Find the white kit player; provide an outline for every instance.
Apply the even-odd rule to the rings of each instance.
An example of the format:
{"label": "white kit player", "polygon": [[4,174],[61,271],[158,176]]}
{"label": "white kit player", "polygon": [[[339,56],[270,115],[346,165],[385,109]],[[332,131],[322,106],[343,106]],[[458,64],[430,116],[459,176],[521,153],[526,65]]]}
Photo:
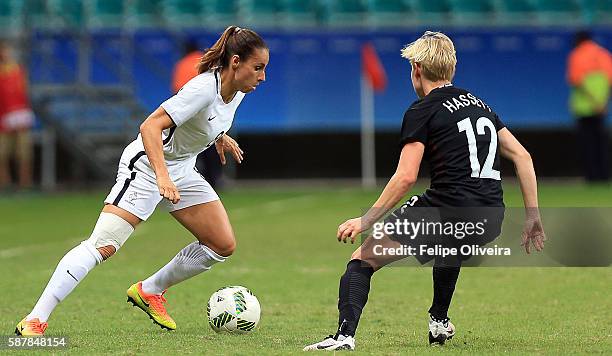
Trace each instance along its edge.
{"label": "white kit player", "polygon": [[142,123],[138,138],[126,147],[120,160],[116,182],[105,201],[105,205],[90,237],[71,250],[62,258],[33,310],[17,326],[15,331],[19,336],[44,335],[50,313],[85,277],[90,270],[114,254],[125,242],[140,222],[147,220],[160,202],[169,210],[172,216],[194,235],[197,240],[183,248],[173,259],[150,277],[134,284],[127,291],[128,301],[139,307],[163,328],[175,330],[176,324],[166,311],[164,293],[166,289],[211,268],[214,264],[225,261],[233,252],[236,244],[232,228],[226,212],[215,191],[195,169],[196,155],[215,144],[223,164],[225,151],[230,153],[239,164],[242,160],[242,151],[234,140],[225,133],[231,128],[235,112],[245,94],[254,90],[265,78],[265,70],[269,60],[269,52],[266,44],[258,34],[250,30],[230,25],[210,49],[205,50],[198,66],[199,75],[187,83],[177,94],[166,101]]}

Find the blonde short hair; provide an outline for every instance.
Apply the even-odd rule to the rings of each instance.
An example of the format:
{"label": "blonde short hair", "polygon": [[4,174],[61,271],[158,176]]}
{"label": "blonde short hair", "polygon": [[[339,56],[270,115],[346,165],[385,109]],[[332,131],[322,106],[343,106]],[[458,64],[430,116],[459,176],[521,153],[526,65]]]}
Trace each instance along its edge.
{"label": "blonde short hair", "polygon": [[446,80],[451,81],[454,76],[457,61],[455,48],[450,38],[441,32],[426,31],[420,38],[404,47],[401,51],[401,56],[409,60],[411,64],[418,63],[422,66],[424,75],[428,79],[432,81]]}

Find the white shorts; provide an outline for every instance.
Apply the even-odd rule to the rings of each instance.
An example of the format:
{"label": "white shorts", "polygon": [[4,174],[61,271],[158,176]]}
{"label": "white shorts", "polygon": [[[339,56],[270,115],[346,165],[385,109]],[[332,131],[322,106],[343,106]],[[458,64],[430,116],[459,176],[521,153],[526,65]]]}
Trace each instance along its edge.
{"label": "white shorts", "polygon": [[150,167],[144,151],[134,152],[129,145],[124,152],[120,160],[116,182],[104,202],[121,208],[133,214],[142,220],[147,220],[161,201],[164,209],[171,212],[192,206],[218,200],[218,195],[210,185],[194,167],[194,159],[180,165],[168,165],[170,177],[176,186],[180,195],[180,200],[176,205],[160,196],[154,173]]}

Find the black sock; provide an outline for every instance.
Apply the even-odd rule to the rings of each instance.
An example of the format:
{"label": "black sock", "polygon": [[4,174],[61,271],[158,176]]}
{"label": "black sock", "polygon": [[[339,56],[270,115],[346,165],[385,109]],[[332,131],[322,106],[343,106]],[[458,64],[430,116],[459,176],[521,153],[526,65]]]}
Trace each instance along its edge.
{"label": "black sock", "polygon": [[437,267],[433,266],[433,287],[434,291],[433,302],[429,312],[436,320],[446,320],[448,311],[455,288],[459,273],[461,267]]}
{"label": "black sock", "polygon": [[361,260],[351,260],[347,265],[346,273],[340,278],[339,289],[339,296],[338,305],[339,313],[338,330],[337,335],[340,334],[354,337],[360,316],[365,305],[367,303],[370,286],[370,282],[374,269],[365,262]]}

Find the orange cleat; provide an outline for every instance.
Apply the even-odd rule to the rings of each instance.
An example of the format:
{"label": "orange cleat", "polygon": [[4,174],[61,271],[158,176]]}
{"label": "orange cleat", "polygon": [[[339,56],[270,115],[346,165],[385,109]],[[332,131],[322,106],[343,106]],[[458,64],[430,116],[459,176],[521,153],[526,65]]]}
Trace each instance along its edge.
{"label": "orange cleat", "polygon": [[46,329],[49,323],[44,322],[40,322],[39,318],[30,319],[32,320],[28,320],[24,319],[18,323],[15,330],[15,334],[19,336],[43,336]]}
{"label": "orange cleat", "polygon": [[148,314],[153,321],[161,327],[170,330],[176,330],[176,323],[168,314],[166,309],[163,304],[167,302],[163,295],[165,291],[160,295],[146,294],[142,289],[142,282],[137,282],[130,287],[127,291],[127,301],[138,307]]}

